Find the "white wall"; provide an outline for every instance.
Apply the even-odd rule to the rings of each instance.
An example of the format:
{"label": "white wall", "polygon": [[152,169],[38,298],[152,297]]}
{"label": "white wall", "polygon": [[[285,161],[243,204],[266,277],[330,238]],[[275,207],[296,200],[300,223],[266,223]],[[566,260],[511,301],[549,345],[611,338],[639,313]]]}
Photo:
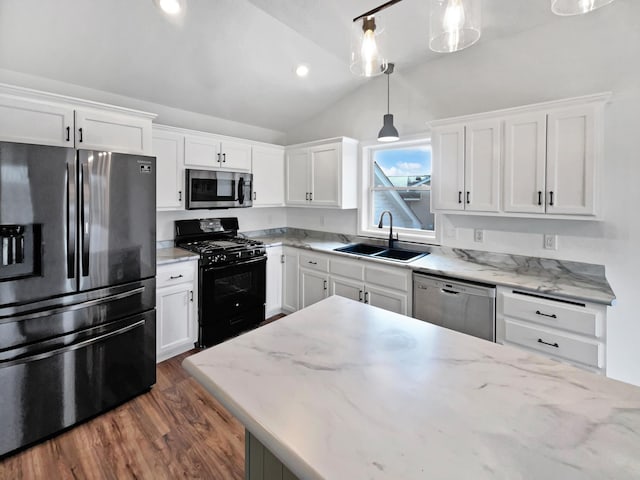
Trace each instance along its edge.
{"label": "white wall", "polygon": [[258,141],[277,144],[284,144],[284,133],[279,131],[267,129],[220,118],[187,111],[133,98],[40,77],[4,69],[0,69],[0,82],[53,93],[150,112],[158,115],[154,121],[155,123],[232,136]]}
{"label": "white wall", "polygon": [[[480,43],[464,51],[440,57],[434,61],[406,70],[400,64],[391,78],[391,109],[401,136],[424,131],[429,120],[611,90],[614,96],[606,111],[604,174],[600,187],[603,200],[604,222],[500,219],[485,217],[447,216],[440,219],[444,245],[605,264],[608,279],[618,298],[617,304],[608,311],[608,375],[640,385],[640,311],[637,298],[640,285],[640,162],[637,155],[640,124],[640,3],[636,0],[618,0],[611,5],[585,16],[562,18],[550,14],[549,23],[513,37]],[[333,105],[321,115],[287,133],[287,143],[344,135],[366,140],[374,139],[381,125],[385,106],[386,80],[379,76],[359,91]],[[543,233],[558,233],[558,251],[542,250]],[[485,229],[484,243],[473,243],[473,228]],[[335,218],[325,218],[325,222],[356,221],[341,211]],[[296,215],[290,218],[293,223],[312,222]]]}

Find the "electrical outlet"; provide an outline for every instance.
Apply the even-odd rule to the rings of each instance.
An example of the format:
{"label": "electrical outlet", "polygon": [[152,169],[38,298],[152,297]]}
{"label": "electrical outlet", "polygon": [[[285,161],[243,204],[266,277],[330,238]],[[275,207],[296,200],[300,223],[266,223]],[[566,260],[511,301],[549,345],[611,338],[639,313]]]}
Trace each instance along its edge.
{"label": "electrical outlet", "polygon": [[484,236],[484,231],[481,229],[474,229],[474,241],[477,242],[483,242]]}
{"label": "electrical outlet", "polygon": [[545,234],[544,237],[544,249],[555,250],[557,250],[557,235],[553,234]]}

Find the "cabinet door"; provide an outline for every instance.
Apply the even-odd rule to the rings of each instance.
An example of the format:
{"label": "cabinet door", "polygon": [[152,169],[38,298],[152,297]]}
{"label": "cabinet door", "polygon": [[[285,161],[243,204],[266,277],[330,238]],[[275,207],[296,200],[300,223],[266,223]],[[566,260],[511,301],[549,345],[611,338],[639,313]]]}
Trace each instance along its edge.
{"label": "cabinet door", "polygon": [[8,95],[0,95],[0,141],[4,141],[35,144],[68,147],[74,147],[74,110],[64,106],[34,101]]}
{"label": "cabinet door", "polygon": [[546,113],[532,113],[506,118],[505,123],[505,155],[504,178],[504,211],[515,213],[545,213],[545,175],[546,153]]}
{"label": "cabinet door", "polygon": [[75,114],[75,145],[77,149],[98,150],[132,154],[147,155],[152,155],[152,120],[137,117],[90,109],[76,109]]}
{"label": "cabinet door", "polygon": [[409,302],[407,293],[392,290],[379,287],[375,287],[370,285],[366,285],[366,291],[365,302],[377,307],[400,314],[407,315]]}
{"label": "cabinet door", "polygon": [[284,153],[282,149],[276,149],[260,147],[253,147],[252,167],[253,179],[253,206],[280,206],[284,204]]}
{"label": "cabinet door", "polygon": [[283,265],[282,261],[283,247],[267,247],[266,288],[266,317],[268,318],[281,312],[283,293]]}
{"label": "cabinet door", "polygon": [[221,167],[220,143],[217,139],[205,136],[191,135],[185,136],[185,153],[184,162],[185,166],[191,167],[212,169]]}
{"label": "cabinet door", "polygon": [[250,144],[246,143],[236,142],[224,140],[221,144],[221,159],[220,166],[224,169],[235,171],[245,171],[249,172],[251,169],[251,152],[252,148]]}
{"label": "cabinet door", "polygon": [[287,151],[286,158],[286,205],[308,205],[308,195],[310,191],[309,179],[310,175],[309,170],[309,152],[305,149]]}
{"label": "cabinet door", "polygon": [[193,340],[196,336],[194,330],[195,326],[193,320],[193,285],[187,283],[169,287],[165,287],[157,290],[157,339],[157,360],[161,361],[179,353],[186,351],[193,347]]}
{"label": "cabinet door", "polygon": [[364,284],[356,281],[339,277],[331,276],[330,283],[330,294],[339,296],[362,302],[364,299]]}
{"label": "cabinet door", "polygon": [[301,308],[304,308],[317,302],[327,297],[328,289],[329,275],[312,270],[302,269],[299,269],[300,279]]}
{"label": "cabinet door", "polygon": [[596,106],[586,105],[553,112],[548,115],[547,160],[547,172],[546,176],[547,190],[547,213],[556,214],[587,215],[595,215],[595,163],[596,149],[594,144],[596,113]]}
{"label": "cabinet door", "polygon": [[284,262],[283,269],[283,289],[282,308],[288,312],[293,312],[299,310],[299,277],[298,254],[295,250],[284,248],[282,258]]}
{"label": "cabinet door", "polygon": [[311,151],[311,186],[310,193],[311,205],[316,206],[340,206],[341,164],[341,148],[339,144],[333,144],[321,147],[314,147]]}
{"label": "cabinet door", "polygon": [[464,178],[465,151],[464,144],[465,131],[463,125],[454,125],[450,126],[434,128],[432,132],[433,152],[433,164],[432,169],[433,175],[432,192],[432,211],[439,210],[463,210]]}
{"label": "cabinet door", "polygon": [[184,153],[184,136],[176,133],[154,130],[153,137],[153,154],[156,158],[156,185],[157,209],[180,209],[183,205],[183,188],[184,180],[183,175]]}
{"label": "cabinet door", "polygon": [[500,120],[471,122],[466,126],[465,135],[465,157],[464,161],[465,177],[464,183],[465,187],[465,211],[498,212],[500,208],[500,193],[501,139],[502,124]]}

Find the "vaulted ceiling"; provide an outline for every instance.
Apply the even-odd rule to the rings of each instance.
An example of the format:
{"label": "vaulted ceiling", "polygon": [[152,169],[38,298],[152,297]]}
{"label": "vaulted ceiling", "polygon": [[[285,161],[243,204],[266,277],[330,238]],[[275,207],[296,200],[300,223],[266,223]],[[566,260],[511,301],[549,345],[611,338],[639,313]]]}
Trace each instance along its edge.
{"label": "vaulted ceiling", "polygon": [[[149,0],[1,0],[0,5],[0,68],[34,75],[245,123],[285,131],[320,112],[369,80],[352,76],[348,64],[352,18],[384,2],[379,0],[186,0],[186,11],[178,18],[168,18]],[[385,11],[391,57],[399,71],[440,56],[428,50],[428,0],[405,0]],[[549,0],[484,0],[482,42],[508,37],[546,22],[559,21],[549,10]],[[296,78],[294,71],[298,63],[307,63],[312,71],[307,79]],[[472,47],[454,55],[473,55]]]}

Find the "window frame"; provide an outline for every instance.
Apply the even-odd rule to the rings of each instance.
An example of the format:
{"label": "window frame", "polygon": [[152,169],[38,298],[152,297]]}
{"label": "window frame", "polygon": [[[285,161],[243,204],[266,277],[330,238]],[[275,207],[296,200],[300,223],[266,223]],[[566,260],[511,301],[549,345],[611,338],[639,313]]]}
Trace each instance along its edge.
{"label": "window frame", "polygon": [[[373,194],[377,191],[407,190],[402,187],[391,188],[387,187],[375,187],[373,163],[375,152],[383,150],[400,149],[419,145],[432,147],[431,135],[423,133],[401,141],[385,144],[371,142],[362,145],[360,167],[360,188],[358,216],[358,235],[379,238],[388,238],[388,225],[386,221],[383,230],[372,226],[378,221],[373,218]],[[437,213],[434,217],[434,231],[398,227],[394,226],[394,234],[398,234],[399,241],[405,241],[439,245],[438,227],[439,219]],[[423,191],[432,191],[430,187],[409,188],[410,190]]]}

